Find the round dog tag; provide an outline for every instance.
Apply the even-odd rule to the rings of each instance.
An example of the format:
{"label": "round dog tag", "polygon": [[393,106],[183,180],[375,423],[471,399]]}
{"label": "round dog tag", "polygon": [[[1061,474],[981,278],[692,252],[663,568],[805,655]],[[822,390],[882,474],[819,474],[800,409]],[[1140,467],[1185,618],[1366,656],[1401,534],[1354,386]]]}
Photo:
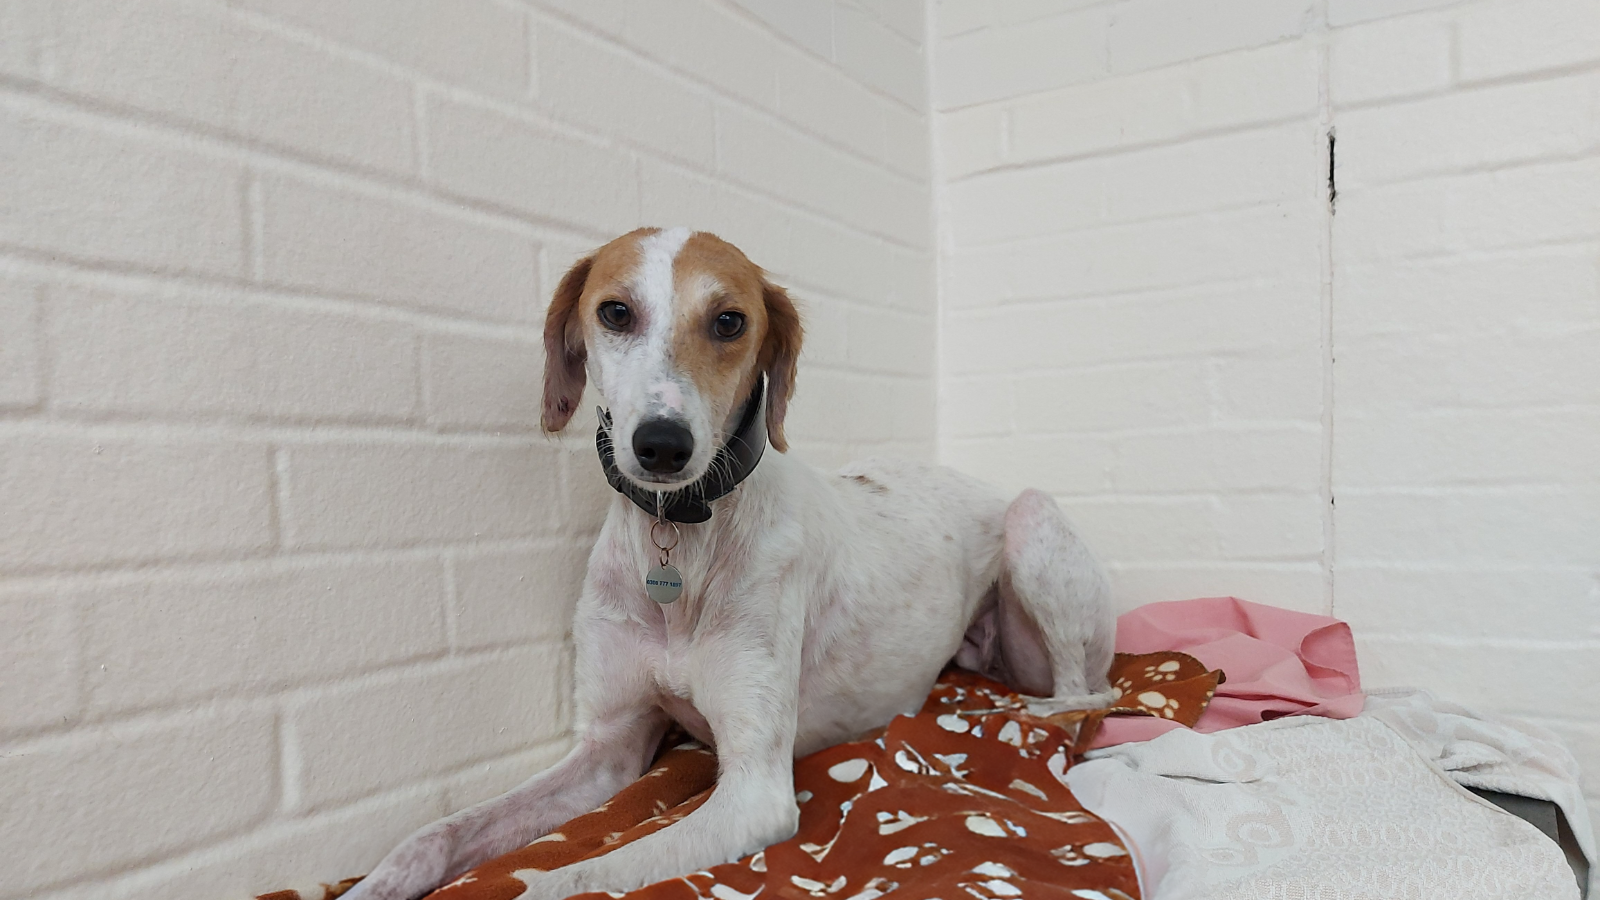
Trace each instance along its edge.
{"label": "round dog tag", "polygon": [[649,597],[654,601],[663,605],[670,604],[677,600],[682,593],[683,583],[681,573],[672,565],[658,565],[647,574],[645,583]]}

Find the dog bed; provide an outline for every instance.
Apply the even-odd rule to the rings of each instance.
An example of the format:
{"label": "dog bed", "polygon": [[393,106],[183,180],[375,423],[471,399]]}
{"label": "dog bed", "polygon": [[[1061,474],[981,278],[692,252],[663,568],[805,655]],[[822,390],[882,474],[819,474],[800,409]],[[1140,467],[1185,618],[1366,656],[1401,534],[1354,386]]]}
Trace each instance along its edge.
{"label": "dog bed", "polygon": [[[1129,900],[1140,896],[1132,853],[1112,826],[1082,808],[1062,781],[1077,752],[1090,743],[1103,719],[1126,716],[1149,717],[1191,725],[1198,721],[1222,676],[1182,653],[1118,654],[1112,674],[1123,694],[1112,709],[1039,718],[1026,713],[1023,698],[997,683],[956,668],[944,673],[918,715],[897,717],[883,732],[815,753],[796,762],[795,783],[801,814],[796,836],[744,859],[627,893],[629,900],[746,900],[755,896],[870,900],[894,892],[903,897],[1005,900],[1019,896],[1084,900]],[[650,771],[598,810],[575,819],[533,844],[486,863],[429,895],[429,900],[511,900],[523,891],[518,870],[547,870],[608,852],[678,820],[701,805],[715,787],[716,764],[713,752],[691,740],[671,736]],[[356,882],[352,879],[311,891],[281,891],[260,895],[259,900],[333,900]]]}

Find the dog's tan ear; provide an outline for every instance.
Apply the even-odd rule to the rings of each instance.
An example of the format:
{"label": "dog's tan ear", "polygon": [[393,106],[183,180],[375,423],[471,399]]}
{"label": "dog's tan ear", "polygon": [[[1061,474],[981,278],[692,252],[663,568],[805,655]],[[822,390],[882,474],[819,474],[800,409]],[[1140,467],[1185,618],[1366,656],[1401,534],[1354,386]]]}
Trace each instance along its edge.
{"label": "dog's tan ear", "polygon": [[577,318],[578,304],[593,263],[593,257],[586,257],[574,264],[561,280],[549,304],[544,330],[545,366],[541,425],[546,432],[559,432],[567,425],[576,410],[586,383],[586,352],[580,323]]}
{"label": "dog's tan ear", "polygon": [[763,280],[763,291],[767,322],[767,328],[757,363],[765,373],[768,381],[767,394],[766,423],[770,442],[779,452],[786,452],[788,448],[783,426],[788,403],[794,389],[803,336],[803,327],[797,310],[784,289]]}

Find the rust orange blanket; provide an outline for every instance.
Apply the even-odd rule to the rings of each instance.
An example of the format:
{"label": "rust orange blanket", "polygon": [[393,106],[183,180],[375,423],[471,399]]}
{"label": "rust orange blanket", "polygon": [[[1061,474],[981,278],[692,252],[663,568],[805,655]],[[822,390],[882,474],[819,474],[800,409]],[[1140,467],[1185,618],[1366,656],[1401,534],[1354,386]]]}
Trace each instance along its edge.
{"label": "rust orange blanket", "polygon": [[[749,900],[755,896],[871,900],[892,893],[908,898],[1096,898],[1130,900],[1139,896],[1132,853],[1109,825],[1083,810],[1061,780],[1077,749],[1087,745],[1104,715],[1143,715],[1194,723],[1223,677],[1181,653],[1118,655],[1111,677],[1121,695],[1112,710],[1040,718],[1027,714],[1021,696],[972,673],[952,669],[941,678],[918,715],[898,717],[883,731],[797,760],[794,781],[802,815],[796,836],[741,860],[618,895],[634,900]],[[608,852],[676,821],[701,805],[715,787],[716,761],[712,751],[690,740],[667,746],[647,774],[600,809],[573,820],[533,844],[487,863],[430,895],[429,900],[511,900],[523,892],[518,870],[547,870]],[[326,886],[320,898],[287,891],[261,895],[260,900],[329,900],[347,890],[353,880]]]}

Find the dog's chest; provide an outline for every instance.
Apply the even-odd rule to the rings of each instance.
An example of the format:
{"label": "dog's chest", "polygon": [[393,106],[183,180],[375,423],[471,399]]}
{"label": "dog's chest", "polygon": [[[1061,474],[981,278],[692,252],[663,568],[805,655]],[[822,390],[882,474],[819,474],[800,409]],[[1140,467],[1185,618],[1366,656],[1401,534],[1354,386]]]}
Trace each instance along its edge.
{"label": "dog's chest", "polygon": [[657,704],[695,738],[709,744],[713,742],[711,730],[705,717],[695,705],[696,673],[701,670],[699,662],[693,655],[691,646],[683,642],[675,642],[663,633],[658,633],[651,656],[650,674],[656,688]]}

